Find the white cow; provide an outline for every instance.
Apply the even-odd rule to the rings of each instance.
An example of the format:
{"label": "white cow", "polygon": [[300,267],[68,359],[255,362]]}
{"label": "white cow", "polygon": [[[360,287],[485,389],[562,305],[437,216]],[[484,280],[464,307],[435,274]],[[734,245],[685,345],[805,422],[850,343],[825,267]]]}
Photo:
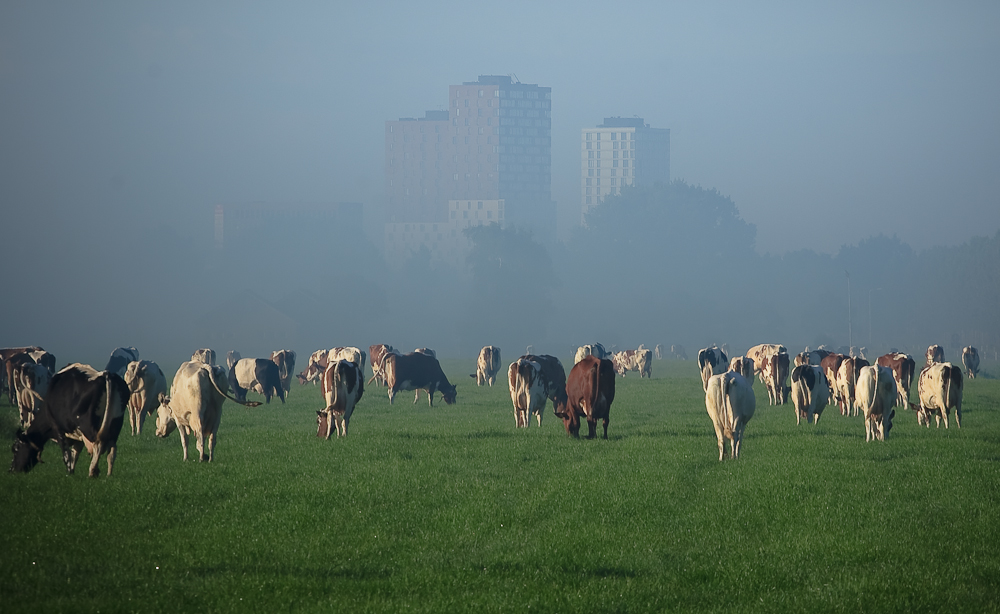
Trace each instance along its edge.
{"label": "white cow", "polygon": [[731,458],[739,458],[743,431],[755,412],[755,399],[752,387],[741,375],[733,372],[726,372],[712,377],[708,381],[706,393],[706,408],[713,423],[717,438],[720,462],[724,457],[724,439],[730,439]]}
{"label": "white cow", "polygon": [[805,418],[809,422],[817,424],[823,411],[829,402],[829,387],[822,368],[807,364],[794,368],[791,375],[791,394],[796,416],[796,423],[800,425],[800,419]]}
{"label": "white cow", "polygon": [[234,350],[230,350],[227,354],[227,367],[231,370],[235,365],[242,357],[239,351]]}
{"label": "white cow", "polygon": [[[147,415],[152,415],[160,404],[159,396],[167,392],[166,378],[162,371],[157,364],[150,361],[132,361],[127,367],[124,378],[130,392],[128,407],[132,435],[139,435]],[[208,365],[199,359],[191,362],[200,362]]]}
{"label": "white cow", "polygon": [[339,437],[347,435],[350,420],[357,402],[361,400],[364,392],[364,377],[362,369],[352,361],[344,360],[336,360],[328,364],[321,381],[322,393],[327,407],[317,411],[318,430],[317,435],[329,440],[335,427]]}
{"label": "white cow", "polygon": [[194,361],[202,362],[209,365],[216,365],[216,353],[213,349],[207,348],[203,348],[195,351],[192,356],[191,360]]}
{"label": "white cow", "polygon": [[546,403],[546,388],[542,373],[542,366],[538,363],[523,356],[509,365],[508,372],[509,389],[514,410],[515,428],[528,428],[531,414],[535,414],[540,428],[543,410]]}
{"label": "white cow", "polygon": [[194,433],[200,461],[212,461],[217,440],[223,405],[229,389],[225,372],[222,368],[190,360],[180,366],[172,382],[170,397],[160,392],[157,413],[156,435],[164,438],[177,428],[181,439],[184,461],[188,458],[187,434]]}
{"label": "white cow", "polygon": [[962,372],[957,366],[947,362],[937,362],[926,367],[921,371],[918,382],[918,393],[920,405],[916,408],[918,413],[918,424],[923,424],[929,427],[931,414],[935,417],[936,425],[939,429],[943,417],[945,428],[949,427],[948,415],[951,408],[955,408],[957,427],[961,427],[962,409],[961,411],[964,383]]}
{"label": "white cow", "polygon": [[895,414],[893,407],[897,398],[897,391],[894,377],[891,369],[877,365],[860,367],[855,391],[855,407],[860,410],[864,417],[866,437],[866,442],[876,440],[883,441],[887,438],[892,427],[892,420]]}
{"label": "white cow", "polygon": [[477,382],[477,386],[481,386],[487,383],[491,388],[494,383],[501,364],[500,349],[495,346],[485,346],[481,350],[477,360],[477,374],[470,376],[475,378]]}

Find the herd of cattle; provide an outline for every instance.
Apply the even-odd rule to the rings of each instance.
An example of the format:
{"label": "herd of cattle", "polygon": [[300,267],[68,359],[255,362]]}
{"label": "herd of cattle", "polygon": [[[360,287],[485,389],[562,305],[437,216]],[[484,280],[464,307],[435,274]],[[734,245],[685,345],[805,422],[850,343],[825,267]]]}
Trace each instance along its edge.
{"label": "herd of cattle", "polygon": [[[156,414],[156,436],[165,437],[178,430],[185,461],[188,456],[188,435],[194,434],[200,460],[212,461],[225,399],[250,407],[261,405],[246,399],[248,390],[263,395],[266,404],[276,395],[283,403],[290,392],[297,354],[290,350],[274,351],[270,358],[243,358],[233,350],[226,357],[227,370],[217,364],[214,350],[200,349],[176,371],[168,396],[166,377],[156,363],[140,359],[135,347],[115,349],[101,373],[89,365],[74,363],[56,372],[54,356],[39,347],[0,348],[3,378],[11,403],[19,408],[21,428],[13,444],[12,472],[27,472],[39,462],[46,442],[59,442],[67,469],[71,474],[83,446],[91,456],[90,477],[98,476],[100,455],[107,454],[107,475],[112,475],[118,437],[128,414],[132,435],[140,434],[147,416]],[[873,366],[866,359],[822,350],[806,351],[790,359],[785,346],[762,343],[730,361],[724,349],[712,346],[697,353],[707,408],[716,432],[720,460],[724,459],[724,440],[729,439],[732,458],[738,458],[744,428],[756,411],[752,385],[756,375],[764,384],[771,405],[782,405],[791,397],[798,424],[803,418],[816,424],[827,404],[837,405],[842,415],[864,415],[866,441],[888,437],[896,407],[915,409],[919,424],[929,426],[931,415],[948,429],[950,409],[955,409],[956,423],[961,426],[963,372],[945,360],[941,346],[929,347],[918,380],[919,405],[908,402],[916,362],[906,353],[892,352],[878,358]],[[578,438],[582,418],[587,420],[590,439],[596,436],[597,421],[602,421],[605,440],[615,391],[615,377],[633,371],[650,378],[653,352],[643,348],[610,353],[599,343],[578,348],[568,377],[558,357],[527,353],[508,365],[508,380],[516,428],[529,426],[532,414],[540,427],[545,406],[550,400],[567,433]],[[325,407],[317,412],[317,436],[329,439],[334,431],[346,437],[353,410],[364,394],[366,362],[370,361],[372,376],[366,383],[387,387],[390,404],[399,391],[426,392],[430,406],[437,391],[448,405],[456,402],[456,386],[448,381],[432,349],[420,348],[406,355],[383,343],[368,348],[340,347],[314,352],[297,378],[300,383],[319,383]],[[500,348],[487,346],[481,349],[474,378],[479,386],[492,386],[501,367]],[[963,349],[962,361],[971,379],[979,373],[979,352],[972,346]]]}

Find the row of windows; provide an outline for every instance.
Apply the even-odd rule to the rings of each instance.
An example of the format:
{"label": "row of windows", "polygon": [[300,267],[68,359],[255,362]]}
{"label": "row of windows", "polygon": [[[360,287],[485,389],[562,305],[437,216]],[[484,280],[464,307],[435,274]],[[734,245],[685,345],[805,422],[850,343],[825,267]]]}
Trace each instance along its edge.
{"label": "row of windows", "polygon": [[[499,116],[501,113],[500,109],[493,109],[493,116]],[[477,116],[482,117],[484,116],[483,109],[479,108],[477,111]],[[461,109],[456,109],[455,113],[456,117],[461,116]]]}
{"label": "row of windows", "polygon": [[[613,144],[613,150],[626,149],[635,150],[635,143],[634,141],[627,143],[615,141]],[[600,150],[601,148],[601,141],[595,142],[586,142],[586,149],[589,150],[595,149]]]}
{"label": "row of windows", "polygon": [[[634,133],[628,132],[611,132],[602,134],[610,134],[610,140],[634,140],[635,136]],[[598,141],[602,139],[601,132],[592,133],[588,132],[586,135],[586,140],[589,141],[593,140]]]}

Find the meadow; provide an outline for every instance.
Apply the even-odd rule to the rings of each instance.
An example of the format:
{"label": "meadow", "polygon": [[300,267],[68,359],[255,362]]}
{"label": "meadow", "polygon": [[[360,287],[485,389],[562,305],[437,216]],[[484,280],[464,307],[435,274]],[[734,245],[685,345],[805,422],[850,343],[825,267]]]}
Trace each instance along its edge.
{"label": "meadow", "polygon": [[[898,411],[889,440],[865,444],[863,422],[828,407],[819,424],[796,426],[791,405],[770,408],[760,382],[756,382],[757,410],[746,431],[741,459],[721,462],[694,362],[654,361],[654,380],[618,379],[608,440],[570,439],[548,405],[541,427],[515,430],[505,375],[492,389],[475,387],[473,361],[444,360],[445,373],[459,386],[457,405],[416,403],[403,392],[390,407],[384,388],[369,387],[355,412],[347,438],[318,440],[314,412],[322,407],[318,387],[294,385],[289,401],[248,409],[226,402],[214,463],[182,462],[178,433],[159,440],[151,420],[138,438],[122,431],[114,477],[86,478],[86,454],[75,476],[67,476],[56,445],[45,448],[44,463],[27,475],[0,474],[0,611],[12,612],[274,612],[278,611],[425,612],[505,611],[582,612],[987,612],[1000,610],[1000,383],[997,363],[985,364],[986,377],[966,382],[962,429],[918,428],[914,412]],[[17,411],[0,402],[0,433],[12,439]],[[178,365],[161,365],[170,377]]]}

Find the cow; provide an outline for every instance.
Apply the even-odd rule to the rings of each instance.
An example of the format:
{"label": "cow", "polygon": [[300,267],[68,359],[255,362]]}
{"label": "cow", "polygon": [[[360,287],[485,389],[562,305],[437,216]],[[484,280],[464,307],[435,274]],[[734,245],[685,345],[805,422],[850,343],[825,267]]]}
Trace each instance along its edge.
{"label": "cow", "polygon": [[[7,361],[14,356],[20,354],[29,353],[35,351],[41,351],[42,348],[35,346],[25,346],[23,347],[18,347],[0,348],[0,366],[3,366],[0,370],[0,381],[6,386],[10,381],[10,373],[8,372]],[[13,391],[8,387],[9,398],[12,406],[14,402],[13,397]]]}
{"label": "cow", "polygon": [[724,459],[725,439],[730,439],[730,456],[734,459],[739,458],[743,432],[747,424],[754,414],[756,405],[755,397],[751,385],[738,373],[728,371],[721,374],[711,376],[707,384],[705,402],[707,411],[713,423],[717,439],[720,462]]}
{"label": "cow", "polygon": [[[436,351],[432,349],[428,348],[415,348],[413,353],[419,353],[436,359]],[[419,388],[415,390],[414,403],[416,403],[419,399],[419,394],[420,390]],[[527,353],[530,353],[531,346],[529,344]]]}
{"label": "cow", "polygon": [[807,346],[804,351],[796,356],[796,366],[800,366],[800,360],[804,359],[806,361],[801,363],[816,366],[820,366],[823,359],[830,355],[832,353],[824,349],[818,349],[810,351]]}
{"label": "cow", "polygon": [[47,393],[52,374],[48,368],[40,364],[26,361],[13,371],[12,386],[14,388],[20,414],[20,425],[22,429],[27,429],[44,399]]}
{"label": "cow", "polygon": [[501,364],[500,349],[495,346],[484,346],[480,352],[477,361],[477,373],[469,376],[476,379],[478,387],[487,384],[491,387],[494,383]]}
{"label": "cow", "polygon": [[266,404],[270,402],[272,396],[276,395],[284,403],[284,391],[281,384],[277,365],[272,360],[261,358],[242,358],[229,373],[228,382],[235,395],[237,402],[245,403],[247,390],[252,390],[260,394],[264,395]]}
{"label": "cow", "polygon": [[663,353],[662,346],[661,344],[657,344],[654,348],[653,353],[654,351],[654,357],[658,360],[662,360],[663,358]]}
{"label": "cow", "polygon": [[227,361],[227,368],[231,370],[235,365],[242,357],[239,351],[234,350],[230,350],[227,354],[226,363]]}
{"label": "cow", "polygon": [[951,408],[955,409],[956,421],[961,429],[962,403],[964,381],[962,372],[958,367],[946,362],[939,362],[925,367],[919,375],[918,386],[919,407],[913,407],[917,410],[918,423],[929,427],[931,415],[935,417],[936,427],[939,428],[943,417],[945,428],[949,427],[948,415]]}
{"label": "cow", "polygon": [[897,394],[897,398],[896,405],[904,409],[908,407],[910,390],[913,381],[915,370],[915,362],[913,358],[907,354],[900,352],[891,352],[875,359],[878,365],[891,369],[896,384]]}
{"label": "cow", "polygon": [[191,360],[210,365],[216,365],[216,353],[213,349],[207,348],[203,348],[195,351],[192,355]]}
{"label": "cow", "polygon": [[896,412],[892,408],[897,399],[897,392],[894,377],[891,369],[877,365],[860,367],[856,387],[855,414],[859,408],[865,420],[866,442],[876,440],[883,441],[887,438],[892,427],[892,420]]}
{"label": "cow", "polygon": [[130,362],[139,361],[139,351],[134,347],[118,347],[113,351],[105,368],[105,371],[117,373],[120,377],[124,375],[125,370]]}
{"label": "cow", "polygon": [[628,371],[636,371],[640,373],[640,378],[644,377],[651,378],[652,351],[641,347],[637,350],[626,350],[615,353],[611,355],[611,359],[617,373],[624,378]]}
{"label": "cow", "polygon": [[[566,401],[566,376],[564,368],[560,360],[554,356],[526,354],[520,357],[540,365],[542,383],[545,389],[545,398],[552,401],[554,407],[562,407]],[[545,409],[544,401],[540,409]]]}
{"label": "cow", "polygon": [[397,392],[401,390],[426,390],[428,394],[429,405],[433,408],[433,396],[435,391],[439,390],[448,405],[456,403],[456,387],[448,381],[436,358],[420,352],[414,352],[406,355],[389,354],[386,358],[384,364],[390,404],[392,403]]}
{"label": "cow", "polygon": [[[158,395],[159,405],[157,409],[156,436],[167,438],[174,430],[178,430],[181,441],[184,461],[188,459],[188,434],[194,433],[200,462],[213,461],[215,447],[217,443],[223,403],[227,398],[240,403],[240,401],[229,396],[226,374],[224,368],[195,361],[182,363],[173,379],[169,396],[164,393]],[[259,402],[241,403],[250,407],[258,406]],[[256,359],[241,359],[233,369],[238,369],[243,360]],[[231,369],[229,379],[233,380]]]}
{"label": "cow", "polygon": [[384,373],[384,364],[385,358],[389,353],[400,354],[392,346],[385,344],[378,344],[369,346],[369,354],[373,375],[367,383],[370,384],[374,381],[381,386],[386,386],[386,379]]}
{"label": "cow", "polygon": [[[128,407],[132,436],[140,434],[147,416],[154,414],[159,405],[159,395],[167,392],[166,378],[159,366],[153,362],[144,360],[131,362],[126,368],[124,380],[130,391]],[[192,358],[192,362],[208,363]]]}
{"label": "cow", "polygon": [[944,350],[941,346],[936,344],[928,347],[927,351],[925,353],[925,361],[926,359],[925,367],[937,363],[945,362]]}
{"label": "cow", "polygon": [[962,362],[967,371],[969,379],[975,379],[978,375],[980,363],[979,351],[974,346],[966,346],[962,351]]}
{"label": "cow", "polygon": [[683,346],[679,344],[673,344],[670,349],[672,355],[676,358],[680,360],[687,360],[687,355],[685,350]]}
{"label": "cow", "polygon": [[859,412],[859,408],[856,403],[856,385],[861,368],[870,366],[866,360],[855,357],[845,357],[841,363],[837,374],[836,385],[838,389],[838,397],[842,415],[848,416],[852,415],[857,416]]}
{"label": "cow", "polygon": [[286,396],[289,394],[292,375],[293,376],[296,357],[296,353],[292,350],[282,349],[283,350],[273,351],[271,355],[271,360],[278,366],[279,380],[282,388]]}
{"label": "cow", "polygon": [[783,345],[775,344],[760,344],[749,349],[745,355],[754,361],[755,372],[764,384],[769,396],[769,404],[774,405],[780,405],[785,403],[788,391],[785,382],[787,378],[790,361],[788,355],[787,350]]}
{"label": "cow", "polygon": [[[314,352],[310,355],[306,368],[296,376],[300,384],[304,384],[311,381],[315,384],[319,382],[329,362],[329,355],[331,350],[322,349]],[[339,351],[341,348],[333,348]]]}
{"label": "cow", "polygon": [[41,349],[28,352],[37,365],[41,365],[47,368],[50,375],[54,375],[56,372],[56,357],[52,354],[44,350]]}
{"label": "cow", "polygon": [[838,353],[831,353],[820,360],[820,365],[824,372],[830,389],[829,400],[830,404],[837,404],[843,414],[843,403],[840,397],[840,391],[837,383],[839,370],[842,363],[846,356]]}
{"label": "cow", "polygon": [[99,474],[99,461],[102,454],[107,454],[107,475],[111,477],[117,452],[117,440],[122,427],[128,396],[128,389],[123,379],[114,372],[98,372],[89,365],[74,363],[57,372],[50,381],[48,393],[31,423],[25,431],[18,433],[13,448],[12,472],[29,472],[40,460],[45,445],[51,438],[60,443],[68,473],[73,474],[80,450],[85,446],[92,457],[88,475],[96,478]]}
{"label": "cow", "polygon": [[529,427],[531,414],[535,414],[540,428],[544,406],[546,401],[546,389],[542,374],[541,364],[522,357],[509,364],[508,373],[509,389],[514,411],[515,423],[515,428]]}
{"label": "cow", "polygon": [[347,435],[350,420],[355,407],[364,394],[364,372],[356,363],[346,360],[337,360],[329,363],[324,373],[321,384],[323,396],[326,404],[323,410],[317,410],[318,436],[329,440],[334,429],[339,437]]}
{"label": "cow", "polygon": [[708,378],[726,372],[729,362],[726,354],[714,344],[712,346],[702,349],[698,352],[698,365],[700,370],[703,387],[703,391],[707,391]]}
{"label": "cow", "polygon": [[21,368],[25,365],[33,365],[37,364],[32,357],[30,352],[23,351],[11,355],[4,363],[5,376],[8,383],[8,398],[11,405],[18,404],[17,394],[18,390],[18,378]]}
{"label": "cow", "polygon": [[823,411],[829,402],[829,387],[822,368],[814,365],[804,364],[796,367],[791,372],[791,395],[796,415],[796,424],[799,425],[802,418],[817,425]]}
{"label": "cow", "polygon": [[607,439],[610,409],[615,396],[615,371],[612,361],[591,355],[585,357],[571,369],[566,385],[566,398],[564,403],[554,403],[555,414],[562,419],[568,435],[579,438],[580,418],[585,417],[588,424],[588,439],[593,439],[596,435],[597,420],[603,420],[603,438]]}
{"label": "cow", "polygon": [[752,387],[754,380],[754,364],[751,359],[744,357],[735,357],[730,360],[729,370],[741,374]]}
{"label": "cow", "polygon": [[603,344],[598,343],[581,346],[576,351],[574,359],[574,364],[579,363],[585,356],[594,356],[600,359],[604,359],[609,355]]}

